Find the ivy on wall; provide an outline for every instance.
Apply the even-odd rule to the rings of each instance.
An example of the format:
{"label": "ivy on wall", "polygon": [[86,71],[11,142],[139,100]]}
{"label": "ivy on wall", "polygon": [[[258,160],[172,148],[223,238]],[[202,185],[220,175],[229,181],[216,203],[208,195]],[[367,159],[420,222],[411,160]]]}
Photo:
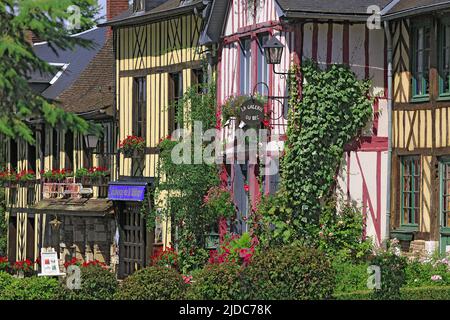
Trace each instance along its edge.
{"label": "ivy on wall", "polygon": [[266,234],[270,242],[289,243],[293,241],[305,241],[309,243],[317,243],[320,230],[319,224],[321,211],[332,195],[338,171],[344,152],[345,145],[360,137],[362,129],[372,117],[372,101],[369,97],[370,81],[359,81],[349,67],[342,65],[331,65],[325,70],[321,70],[313,61],[305,61],[300,70],[304,80],[301,97],[295,75],[290,78],[290,106],[286,146],[282,166],[282,181],[280,190],[276,197],[263,201],[261,208],[264,224],[271,231]]}

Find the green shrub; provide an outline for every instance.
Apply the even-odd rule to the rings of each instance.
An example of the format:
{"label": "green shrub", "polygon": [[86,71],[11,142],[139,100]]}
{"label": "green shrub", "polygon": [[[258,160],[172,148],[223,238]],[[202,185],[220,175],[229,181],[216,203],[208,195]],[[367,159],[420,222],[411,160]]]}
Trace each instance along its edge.
{"label": "green shrub", "polygon": [[338,256],[343,259],[356,263],[360,263],[367,260],[372,251],[373,243],[370,238],[362,239],[364,228],[363,216],[360,209],[355,204],[342,201],[339,202],[332,198],[322,210],[320,217],[319,246],[326,253],[333,256]]}
{"label": "green shrub", "polygon": [[[445,286],[439,287],[434,286],[430,287],[403,288],[400,291],[400,300],[450,300],[450,286]],[[336,294],[334,295],[335,299],[340,300],[370,300],[373,296],[372,291],[368,290],[363,291],[357,291],[353,292]]]}
{"label": "green shrub", "polygon": [[221,264],[214,264],[205,266],[204,268],[194,275],[193,283],[188,288],[187,295],[187,299],[210,300],[236,300],[241,298],[241,279],[240,277],[241,267],[232,263],[225,263]]}
{"label": "green shrub", "polygon": [[425,287],[411,288],[402,288],[401,293],[401,299],[404,300],[450,300],[450,286],[437,287],[433,286],[429,287]]}
{"label": "green shrub", "polygon": [[53,300],[57,299],[58,295],[59,285],[58,281],[54,278],[44,277],[40,277],[32,276],[34,277],[20,278],[13,278],[12,282],[3,289],[0,293],[0,300]]}
{"label": "green shrub", "polygon": [[108,270],[98,266],[91,265],[86,267],[81,267],[81,289],[75,289],[71,290],[62,286],[59,296],[60,299],[69,300],[112,300],[117,290],[117,281],[115,275]]}
{"label": "green shrub", "polygon": [[367,290],[367,286],[368,274],[367,270],[368,264],[353,264],[349,262],[344,262],[335,260],[337,261],[333,261],[333,268],[335,271],[336,278],[336,282],[335,293],[337,294],[349,292],[360,291]]}
{"label": "green shrub", "polygon": [[373,294],[371,290],[362,290],[360,291],[337,293],[332,296],[337,300],[370,300],[373,298]]}
{"label": "green shrub", "polygon": [[286,300],[325,299],[330,298],[333,292],[335,283],[334,271],[329,260],[324,253],[316,249],[299,246],[284,246],[263,251],[256,255],[249,266],[243,272],[243,279],[244,285],[243,290],[245,293],[244,297],[250,299]]}
{"label": "green shrub", "polygon": [[433,260],[426,262],[420,262],[416,260],[409,262],[406,268],[406,282],[408,287],[415,287],[438,286],[450,286],[450,275],[448,259],[439,259]]}
{"label": "green shrub", "polygon": [[406,258],[397,255],[389,251],[387,252],[382,252],[375,255],[370,258],[370,265],[380,266],[381,276],[381,289],[374,289],[373,294],[373,298],[377,300],[384,300],[399,299],[401,287],[406,283],[406,279],[405,272],[407,264]]}
{"label": "green shrub", "polygon": [[5,272],[1,271],[0,272],[0,296],[1,294],[5,288],[6,287],[11,284],[11,283],[14,279],[11,275]]}
{"label": "green shrub", "polygon": [[120,300],[174,300],[183,299],[185,295],[186,286],[181,275],[175,269],[164,267],[152,266],[138,271],[133,274],[124,280],[115,297]]}

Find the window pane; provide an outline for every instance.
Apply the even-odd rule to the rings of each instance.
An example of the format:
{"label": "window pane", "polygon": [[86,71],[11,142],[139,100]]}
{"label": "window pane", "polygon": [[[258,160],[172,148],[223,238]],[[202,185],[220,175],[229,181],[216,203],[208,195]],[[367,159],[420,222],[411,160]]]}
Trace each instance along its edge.
{"label": "window pane", "polygon": [[265,96],[269,95],[268,89],[269,83],[269,66],[266,60],[263,47],[269,39],[269,35],[264,35],[259,37],[258,42],[258,50],[257,54],[258,66],[258,80],[257,78],[258,84],[256,89],[258,93]]}
{"label": "window pane", "polygon": [[413,71],[415,83],[414,92],[412,92],[416,95],[423,95],[428,94],[429,90],[429,69],[430,57],[429,53],[430,47],[430,27],[420,27],[415,30],[414,34],[414,46],[413,50],[414,54],[414,60]]}
{"label": "window pane", "polygon": [[401,176],[403,186],[401,203],[403,212],[403,219],[402,224],[417,224],[419,216],[420,210],[420,174],[421,170],[420,165],[420,160],[417,156],[413,158],[403,158],[402,161],[402,178]]}
{"label": "window pane", "polygon": [[243,95],[247,95],[251,94],[253,89],[252,86],[251,73],[252,75],[251,64],[251,42],[250,38],[245,40],[242,40],[241,44],[240,67],[240,93]]}

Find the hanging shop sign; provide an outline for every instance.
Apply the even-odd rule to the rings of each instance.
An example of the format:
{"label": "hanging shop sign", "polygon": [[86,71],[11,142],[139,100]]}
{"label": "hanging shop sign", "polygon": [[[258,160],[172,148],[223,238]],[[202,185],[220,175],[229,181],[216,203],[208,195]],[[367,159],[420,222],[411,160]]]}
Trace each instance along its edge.
{"label": "hanging shop sign", "polygon": [[143,201],[145,196],[146,185],[127,184],[110,184],[108,190],[108,199],[118,201]]}
{"label": "hanging shop sign", "polygon": [[240,107],[240,119],[248,126],[259,126],[264,119],[264,104],[261,102],[253,99],[249,99],[243,103]]}

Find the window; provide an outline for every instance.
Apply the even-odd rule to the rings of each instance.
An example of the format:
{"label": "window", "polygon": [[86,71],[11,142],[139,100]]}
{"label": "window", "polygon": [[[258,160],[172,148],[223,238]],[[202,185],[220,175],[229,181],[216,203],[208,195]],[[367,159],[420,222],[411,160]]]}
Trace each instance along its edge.
{"label": "window", "polygon": [[113,142],[112,122],[106,122],[102,123],[102,128],[103,136],[100,138],[98,147],[99,155],[99,166],[108,168],[108,170],[111,166],[111,164],[110,159],[113,152],[112,147],[114,143]]}
{"label": "window", "polygon": [[417,225],[420,211],[420,186],[421,168],[419,156],[415,156],[411,157],[405,157],[401,159],[401,223],[403,225]]}
{"label": "window", "polygon": [[450,227],[450,159],[447,159],[441,162],[441,175],[440,173],[441,181],[440,195],[441,201],[441,214],[442,220],[441,225],[444,227]]}
{"label": "window", "polygon": [[241,40],[240,69],[240,95],[250,95],[253,89],[252,86],[252,81],[251,54],[251,39],[245,39]]}
{"label": "window", "polygon": [[182,128],[182,109],[179,105],[179,102],[182,97],[183,93],[183,84],[182,86],[183,80],[182,73],[181,72],[177,73],[173,73],[169,74],[169,129],[171,134],[174,130]]}
{"label": "window", "polygon": [[269,74],[270,76],[269,70],[270,70],[265,57],[263,47],[269,39],[269,34],[264,34],[259,36],[258,37],[258,43],[257,58],[258,70],[256,90],[258,93],[264,96],[268,96],[269,94],[268,89],[270,84],[269,79],[270,81]]}
{"label": "window", "polygon": [[137,12],[144,11],[144,1],[146,0],[133,0],[133,12]]}
{"label": "window", "polygon": [[57,129],[53,129],[52,132],[52,155],[53,159],[52,164],[52,169],[56,169],[55,170],[59,169],[60,163],[59,158],[60,160],[60,156],[59,151],[60,150],[59,145],[60,144],[58,131]]}
{"label": "window", "polygon": [[134,79],[133,90],[134,97],[133,95],[133,135],[146,139],[146,132],[147,102],[146,77],[139,77]]}
{"label": "window", "polygon": [[[28,170],[31,170],[36,171],[36,145],[34,144],[28,144],[27,159],[28,160],[27,162]],[[36,134],[35,131],[33,134],[33,138],[36,139]]]}
{"label": "window", "polygon": [[10,169],[13,170],[17,170],[18,164],[18,146],[16,141],[12,139],[10,141]]}
{"label": "window", "polygon": [[65,168],[68,169],[73,170],[74,154],[74,139],[73,132],[69,130],[65,133],[64,141],[65,159]]}
{"label": "window", "polygon": [[197,93],[201,94],[202,93],[203,93],[204,82],[205,82],[203,69],[193,69],[192,72],[192,85],[197,85]]}
{"label": "window", "polygon": [[428,99],[429,89],[429,77],[430,55],[430,38],[431,29],[428,24],[420,24],[422,25],[417,25],[412,28],[412,37],[413,41],[412,46],[412,88],[413,100],[421,100]]}
{"label": "window", "polygon": [[439,54],[438,58],[439,62],[439,93],[440,97],[450,97],[450,83],[449,79],[450,75],[450,19],[442,20],[441,23],[439,37]]}

